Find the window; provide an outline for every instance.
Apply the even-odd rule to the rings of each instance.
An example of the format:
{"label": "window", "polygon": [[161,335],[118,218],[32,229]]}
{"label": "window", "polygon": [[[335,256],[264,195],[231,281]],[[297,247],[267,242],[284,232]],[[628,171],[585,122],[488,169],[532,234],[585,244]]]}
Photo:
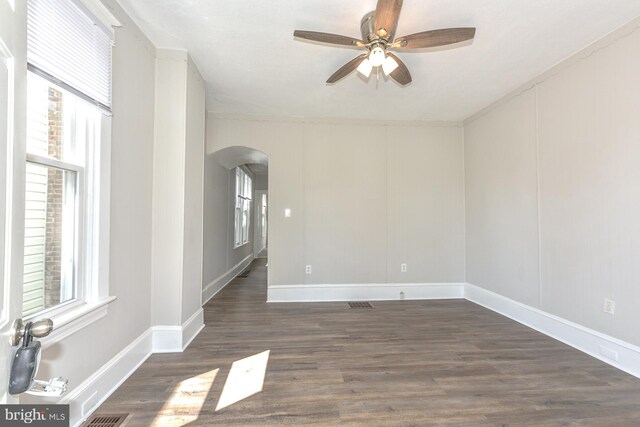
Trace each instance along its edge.
{"label": "window", "polygon": [[252,179],[242,168],[238,167],[235,170],[235,192],[236,196],[235,213],[234,249],[249,242],[250,216],[252,193]]}
{"label": "window", "polygon": [[260,214],[261,228],[261,234],[263,238],[266,237],[267,233],[267,196],[266,194],[262,194],[261,201],[261,210]]}
{"label": "window", "polygon": [[[97,301],[101,295],[98,267],[104,248],[106,215],[99,202],[107,195],[108,165],[101,155],[108,147],[108,135],[111,95],[111,34],[84,10],[70,0],[28,0],[28,41],[27,118],[23,313],[27,318],[39,315],[44,311],[51,315],[90,301]],[[102,237],[102,251],[99,245]]]}

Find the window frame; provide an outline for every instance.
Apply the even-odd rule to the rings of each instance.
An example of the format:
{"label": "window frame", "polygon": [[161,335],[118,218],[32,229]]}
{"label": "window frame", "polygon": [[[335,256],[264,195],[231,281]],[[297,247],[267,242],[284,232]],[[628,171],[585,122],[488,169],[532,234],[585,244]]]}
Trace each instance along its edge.
{"label": "window frame", "polygon": [[24,320],[30,320],[41,317],[54,316],[59,313],[70,310],[83,304],[86,285],[82,279],[85,265],[84,255],[85,251],[80,250],[84,247],[85,221],[86,213],[84,207],[86,206],[85,175],[85,168],[79,165],[62,161],[56,159],[26,152],[26,164],[31,164],[75,173],[75,191],[74,242],[73,246],[74,254],[73,285],[73,291],[74,297],[69,300],[41,310],[23,316]]}
{"label": "window frame", "polygon": [[57,332],[41,339],[43,348],[47,348],[97,321],[107,315],[109,304],[118,298],[110,294],[110,277],[109,272],[110,252],[110,208],[111,194],[110,190],[111,172],[111,117],[101,112],[100,123],[99,144],[94,144],[95,154],[89,158],[92,163],[94,178],[100,179],[94,186],[98,191],[89,195],[94,200],[90,203],[85,215],[91,222],[91,226],[85,223],[82,228],[90,231],[84,235],[84,244],[86,249],[84,255],[86,261],[91,262],[94,268],[82,272],[85,282],[82,291],[83,299],[78,298],[35,313],[24,318],[29,319],[48,317],[52,319]]}
{"label": "window frame", "polygon": [[248,244],[251,240],[250,238],[251,210],[253,191],[253,179],[241,166],[235,167],[235,188],[234,211],[234,243],[233,248],[236,249]]}
{"label": "window frame", "polygon": [[261,237],[266,238],[267,234],[267,213],[268,203],[267,194],[263,193],[261,196],[260,205],[261,205],[260,214]]}
{"label": "window frame", "polygon": [[[103,110],[33,72],[33,78],[43,79],[47,85],[61,92],[66,96],[73,96],[77,98],[75,102],[83,103],[90,108],[94,108],[97,120],[93,123],[100,129],[84,127],[86,140],[83,149],[83,159],[81,164],[32,153],[26,152],[26,163],[72,172],[76,174],[75,226],[74,247],[74,297],[69,300],[24,316],[25,321],[46,316],[54,319],[58,316],[68,317],[68,313],[79,309],[83,311],[85,306],[95,304],[108,299],[116,299],[109,296],[108,270],[109,254],[110,188],[111,117]],[[72,118],[73,135],[77,136],[76,117]]]}

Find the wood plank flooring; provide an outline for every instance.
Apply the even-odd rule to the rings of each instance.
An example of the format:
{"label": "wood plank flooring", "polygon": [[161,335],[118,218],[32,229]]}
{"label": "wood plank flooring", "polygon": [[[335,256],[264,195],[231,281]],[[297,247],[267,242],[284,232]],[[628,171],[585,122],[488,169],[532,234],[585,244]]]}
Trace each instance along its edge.
{"label": "wood plank flooring", "polygon": [[[263,260],[257,260],[248,278],[236,279],[205,306],[205,328],[183,354],[154,354],[99,408],[98,413],[131,413],[126,426],[213,426],[272,425],[463,426],[640,426],[640,380],[502,316],[464,300],[373,302],[374,309],[349,309],[347,303],[310,303],[266,304],[266,268]],[[232,362],[266,351],[270,352],[262,391],[221,410],[215,410]]]}

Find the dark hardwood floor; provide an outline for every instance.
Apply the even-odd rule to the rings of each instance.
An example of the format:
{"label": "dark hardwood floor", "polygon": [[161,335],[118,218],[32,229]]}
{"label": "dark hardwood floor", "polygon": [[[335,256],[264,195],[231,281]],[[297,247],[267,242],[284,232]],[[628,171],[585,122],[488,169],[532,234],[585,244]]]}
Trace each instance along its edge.
{"label": "dark hardwood floor", "polygon": [[[205,328],[183,354],[154,354],[99,408],[98,413],[130,413],[127,426],[236,425],[344,425],[549,426],[640,426],[640,380],[502,316],[464,300],[373,302],[374,309],[349,309],[347,303],[310,303],[266,304],[266,268],[263,261],[255,261],[249,277],[236,279],[205,306]],[[233,362],[270,350],[262,391],[217,411],[216,407]]]}

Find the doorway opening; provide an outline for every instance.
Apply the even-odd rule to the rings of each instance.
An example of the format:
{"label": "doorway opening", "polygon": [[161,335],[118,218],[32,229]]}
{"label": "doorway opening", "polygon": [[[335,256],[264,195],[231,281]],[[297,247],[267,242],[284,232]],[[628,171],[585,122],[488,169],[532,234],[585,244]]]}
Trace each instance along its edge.
{"label": "doorway opening", "polygon": [[247,147],[235,146],[222,149],[208,156],[205,163],[204,209],[203,282],[203,291],[202,300],[204,304],[235,278],[247,272],[254,260],[258,260],[263,267],[267,263],[269,223],[269,171],[268,156],[263,152]]}

